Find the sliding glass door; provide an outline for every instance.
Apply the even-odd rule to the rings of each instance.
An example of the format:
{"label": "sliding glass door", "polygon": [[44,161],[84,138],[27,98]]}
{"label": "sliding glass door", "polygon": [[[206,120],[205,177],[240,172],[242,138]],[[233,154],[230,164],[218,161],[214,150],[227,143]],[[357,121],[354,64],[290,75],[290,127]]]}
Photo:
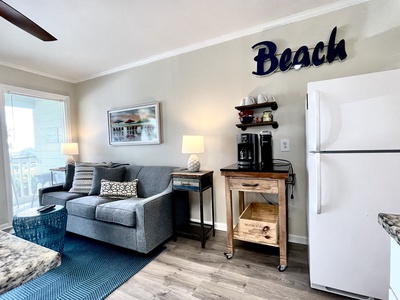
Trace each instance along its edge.
{"label": "sliding glass door", "polygon": [[10,91],[4,92],[4,106],[6,131],[8,150],[9,170],[8,174],[11,183],[11,187],[13,213],[31,207],[38,206],[38,189],[42,187],[49,186],[63,181],[62,172],[56,172],[51,175],[51,169],[62,167],[65,163],[65,157],[61,154],[60,149],[61,143],[68,141],[67,137],[66,122],[66,116],[67,98],[60,96],[58,99],[56,95],[48,98],[42,97],[40,93],[31,92],[26,94]]}

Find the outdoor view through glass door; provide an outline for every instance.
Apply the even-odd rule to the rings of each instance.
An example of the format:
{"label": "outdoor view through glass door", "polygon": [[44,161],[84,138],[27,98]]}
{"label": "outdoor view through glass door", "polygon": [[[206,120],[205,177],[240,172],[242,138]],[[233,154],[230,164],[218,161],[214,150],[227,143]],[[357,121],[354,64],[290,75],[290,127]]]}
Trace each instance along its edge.
{"label": "outdoor view through glass door", "polygon": [[60,150],[62,142],[66,141],[65,106],[65,101],[61,100],[53,100],[24,95],[9,92],[5,94],[5,107],[8,148],[10,163],[11,178],[13,202],[13,209],[14,213],[30,207],[38,206],[38,189],[50,185],[63,182],[64,178],[63,172],[55,172],[52,174],[51,169],[55,169],[65,165],[65,159]]}

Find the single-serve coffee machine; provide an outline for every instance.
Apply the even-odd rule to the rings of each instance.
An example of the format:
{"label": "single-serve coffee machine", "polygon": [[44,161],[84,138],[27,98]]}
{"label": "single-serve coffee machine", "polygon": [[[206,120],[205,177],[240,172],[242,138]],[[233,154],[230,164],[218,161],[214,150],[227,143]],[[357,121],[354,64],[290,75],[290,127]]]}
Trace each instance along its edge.
{"label": "single-serve coffee machine", "polygon": [[260,134],[260,138],[261,158],[261,168],[265,170],[269,170],[273,168],[273,154],[272,139],[272,135],[271,131],[261,131]]}
{"label": "single-serve coffee machine", "polygon": [[258,134],[245,133],[247,134],[237,134],[238,160],[238,165],[247,166],[253,165],[257,165],[259,161],[259,153]]}

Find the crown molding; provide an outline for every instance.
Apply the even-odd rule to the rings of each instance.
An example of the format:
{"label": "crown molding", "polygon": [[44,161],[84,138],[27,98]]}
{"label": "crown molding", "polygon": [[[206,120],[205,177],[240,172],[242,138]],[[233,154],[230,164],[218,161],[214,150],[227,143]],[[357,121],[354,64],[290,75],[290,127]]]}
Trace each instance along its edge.
{"label": "crown molding", "polygon": [[11,68],[38,75],[66,82],[71,83],[78,83],[78,81],[74,81],[73,79],[69,78],[67,78],[52,74],[40,71],[15,64],[10,63],[8,62],[0,61],[0,65]]}

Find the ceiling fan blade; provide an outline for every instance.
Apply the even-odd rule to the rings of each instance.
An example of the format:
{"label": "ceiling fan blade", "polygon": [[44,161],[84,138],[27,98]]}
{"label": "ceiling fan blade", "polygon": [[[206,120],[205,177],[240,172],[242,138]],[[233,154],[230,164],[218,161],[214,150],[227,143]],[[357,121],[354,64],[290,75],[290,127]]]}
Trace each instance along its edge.
{"label": "ceiling fan blade", "polygon": [[2,17],[16,26],[38,38],[44,41],[53,41],[58,40],[42,28],[31,20],[18,11],[13,8],[6,3],[0,0],[0,16]]}

